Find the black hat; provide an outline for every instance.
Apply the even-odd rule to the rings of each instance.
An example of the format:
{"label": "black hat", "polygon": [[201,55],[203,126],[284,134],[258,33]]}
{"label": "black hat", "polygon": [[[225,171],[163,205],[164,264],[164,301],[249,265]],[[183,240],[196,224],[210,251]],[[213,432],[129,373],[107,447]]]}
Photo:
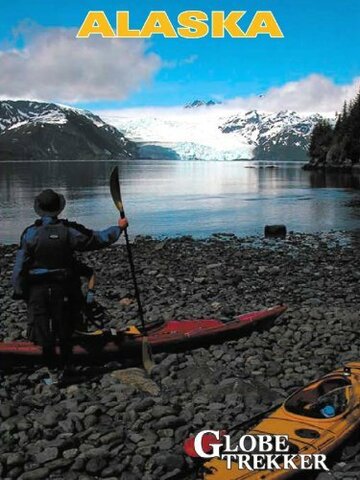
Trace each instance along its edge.
{"label": "black hat", "polygon": [[34,204],[34,210],[40,217],[45,216],[50,216],[55,217],[59,215],[64,208],[66,203],[64,196],[55,192],[51,189],[46,189],[41,192],[35,199]]}

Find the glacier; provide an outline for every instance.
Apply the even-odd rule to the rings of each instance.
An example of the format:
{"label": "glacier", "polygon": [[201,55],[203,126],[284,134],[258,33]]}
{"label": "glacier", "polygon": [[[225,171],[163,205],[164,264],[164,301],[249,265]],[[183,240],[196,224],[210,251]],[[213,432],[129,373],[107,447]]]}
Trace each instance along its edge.
{"label": "glacier", "polygon": [[100,112],[101,117],[108,123],[116,127],[130,139],[144,145],[158,145],[172,150],[181,160],[231,160],[251,158],[253,147],[247,141],[242,139],[238,134],[225,134],[218,128],[225,119],[218,115],[194,112],[190,110],[176,114],[155,116],[151,114],[143,116],[138,116],[134,113],[127,115],[121,112],[116,114],[109,112]]}
{"label": "glacier", "polygon": [[[241,159],[245,160],[258,158],[264,151],[269,158],[272,148],[281,147],[296,149],[303,155],[307,148],[312,129],[321,117],[317,114],[305,115],[290,111],[270,112],[251,111],[243,112],[226,111],[220,107],[208,107],[204,106],[195,109],[189,108],[143,110],[139,109],[97,112],[106,122],[114,126],[131,140],[139,143],[144,153],[150,151],[150,146],[159,147],[173,153],[173,158],[178,158],[184,160],[195,160],[228,161]],[[161,150],[154,148],[154,156]]]}

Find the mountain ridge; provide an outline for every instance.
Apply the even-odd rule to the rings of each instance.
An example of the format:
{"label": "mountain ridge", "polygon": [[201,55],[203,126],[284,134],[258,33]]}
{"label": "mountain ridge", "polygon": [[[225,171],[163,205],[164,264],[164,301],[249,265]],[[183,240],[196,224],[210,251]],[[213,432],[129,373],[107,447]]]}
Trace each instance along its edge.
{"label": "mountain ridge", "polygon": [[211,100],[213,99],[206,101],[197,99],[193,101],[186,104],[185,104],[184,108],[187,109],[192,108],[211,107],[216,105],[220,105],[222,102]]}
{"label": "mountain ridge", "polygon": [[318,114],[314,114],[307,116],[301,116],[297,112],[285,110],[274,113],[261,113],[256,110],[246,112],[244,116],[235,116],[226,121],[224,125],[219,127],[224,133],[230,133],[237,132],[249,139],[249,142],[254,144],[254,158],[265,160],[306,160],[311,133],[314,127],[322,117]]}
{"label": "mountain ridge", "polygon": [[302,115],[292,111],[281,111],[273,113],[252,110],[240,113],[230,112],[218,107],[208,108],[204,106],[156,114],[138,112],[129,114],[124,111],[105,112],[101,117],[89,111],[52,103],[20,100],[16,101],[0,101],[0,160],[68,160],[140,158],[194,160],[236,160],[243,159],[308,161],[308,150],[311,132],[322,117],[318,114]]}
{"label": "mountain ridge", "polygon": [[[306,161],[310,137],[312,130],[321,117],[319,114],[301,115],[292,111],[283,111],[270,113],[253,110],[243,113],[224,114],[222,109],[213,109],[201,108],[168,114],[157,115],[139,113],[135,116],[127,116],[123,114],[107,112],[104,117],[107,122],[115,126],[133,141],[140,142],[140,155],[147,158],[159,158],[155,156],[161,153],[160,147],[166,148],[167,158],[179,158],[185,160],[228,160],[249,159],[272,160],[293,160]],[[148,157],[149,152],[153,152],[154,156]]]}
{"label": "mountain ridge", "polygon": [[0,105],[0,160],[46,160],[50,159],[59,160],[107,159],[111,158],[120,159],[137,157],[137,146],[116,129],[91,112],[53,103],[39,102],[24,100],[1,100]]}

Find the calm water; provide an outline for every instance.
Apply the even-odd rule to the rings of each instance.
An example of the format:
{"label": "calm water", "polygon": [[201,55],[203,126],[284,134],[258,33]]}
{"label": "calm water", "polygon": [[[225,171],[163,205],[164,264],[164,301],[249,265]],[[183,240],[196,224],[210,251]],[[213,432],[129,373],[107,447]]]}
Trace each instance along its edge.
{"label": "calm water", "polygon": [[264,164],[249,162],[196,162],[140,160],[121,162],[25,162],[0,163],[0,243],[17,242],[21,231],[36,218],[32,208],[34,196],[44,188],[53,188],[65,194],[68,203],[63,217],[76,220],[91,228],[100,229],[115,223],[117,219],[117,214],[109,193],[108,180],[111,169],[116,164],[120,166],[124,204],[130,223],[130,235],[143,234],[158,236],[172,236],[190,234],[199,237],[207,236],[215,232],[230,232],[243,236],[261,233],[265,224],[284,223],[288,228],[296,231],[309,232],[336,230],[357,230],[360,225],[360,218],[356,210],[346,205],[351,199],[358,198],[360,178],[356,176],[303,172],[298,164],[278,163],[275,169],[264,168]]}

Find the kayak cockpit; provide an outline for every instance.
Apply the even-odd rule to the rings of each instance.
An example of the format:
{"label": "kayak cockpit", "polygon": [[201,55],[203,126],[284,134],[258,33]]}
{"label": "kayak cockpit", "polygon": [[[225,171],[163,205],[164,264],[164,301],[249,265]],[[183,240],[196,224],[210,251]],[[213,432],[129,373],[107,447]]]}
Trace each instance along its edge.
{"label": "kayak cockpit", "polygon": [[341,376],[328,378],[312,383],[307,387],[295,393],[285,402],[284,406],[287,411],[295,414],[307,417],[323,419],[329,419],[341,415],[347,410],[351,398],[352,384],[348,377]]}

